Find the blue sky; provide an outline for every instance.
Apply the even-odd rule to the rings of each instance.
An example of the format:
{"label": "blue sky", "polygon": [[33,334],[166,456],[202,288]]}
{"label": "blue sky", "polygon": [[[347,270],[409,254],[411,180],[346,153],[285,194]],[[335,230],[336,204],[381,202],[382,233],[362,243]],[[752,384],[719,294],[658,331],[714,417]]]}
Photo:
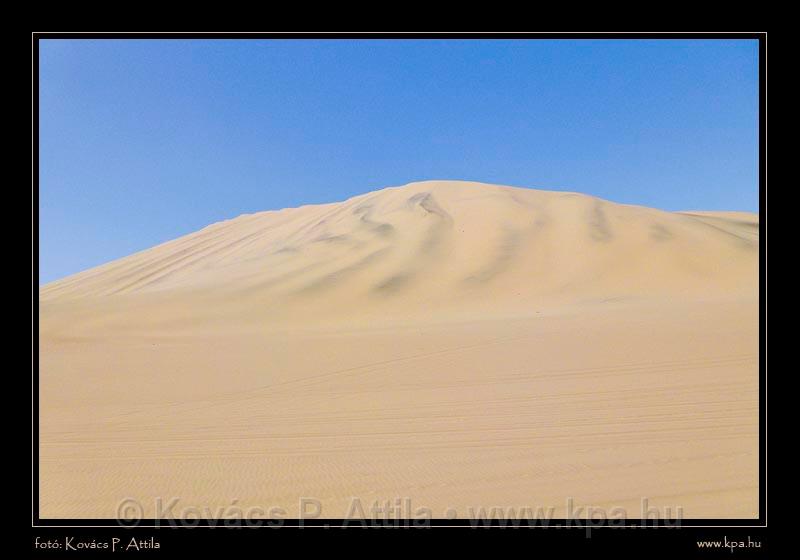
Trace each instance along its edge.
{"label": "blue sky", "polygon": [[43,40],[40,44],[40,284],[125,256],[242,213],[340,200],[375,189],[426,179],[459,179],[558,190],[579,191],[615,201],[667,209],[758,210],[758,46],[756,40],[460,40],[280,40]]}

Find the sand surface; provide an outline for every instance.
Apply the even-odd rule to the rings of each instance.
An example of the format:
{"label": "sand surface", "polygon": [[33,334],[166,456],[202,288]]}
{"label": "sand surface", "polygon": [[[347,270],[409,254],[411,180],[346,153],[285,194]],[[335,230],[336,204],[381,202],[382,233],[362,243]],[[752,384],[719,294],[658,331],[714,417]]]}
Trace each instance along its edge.
{"label": "sand surface", "polygon": [[629,518],[640,518],[642,500],[663,515],[680,507],[684,518],[749,518],[758,516],[758,216],[741,212],[670,212],[609,202],[584,195],[459,182],[424,182],[367,193],[344,202],[245,215],[40,288],[40,517],[45,518],[114,518],[123,499],[135,498],[148,518],[158,515],[160,505],[177,499],[174,516],[193,506],[213,515],[278,507],[296,518],[301,496],[319,500],[322,518],[348,516],[355,496],[367,507],[377,501],[405,499],[412,509],[429,508],[434,517],[471,517],[478,508],[551,508],[553,516],[582,515],[579,507],[623,508]]}

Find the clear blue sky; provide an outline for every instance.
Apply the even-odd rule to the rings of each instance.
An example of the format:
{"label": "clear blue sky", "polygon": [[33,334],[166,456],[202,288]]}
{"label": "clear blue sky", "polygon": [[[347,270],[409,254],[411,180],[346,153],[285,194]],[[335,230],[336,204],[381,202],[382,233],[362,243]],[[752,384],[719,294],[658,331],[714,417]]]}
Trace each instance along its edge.
{"label": "clear blue sky", "polygon": [[239,214],[311,203],[337,201],[374,189],[428,179],[459,179],[587,193],[618,202],[647,205],[665,209],[758,210],[758,46],[756,41],[515,40],[315,41],[42,40],[40,50],[40,283],[45,283],[152,246]]}

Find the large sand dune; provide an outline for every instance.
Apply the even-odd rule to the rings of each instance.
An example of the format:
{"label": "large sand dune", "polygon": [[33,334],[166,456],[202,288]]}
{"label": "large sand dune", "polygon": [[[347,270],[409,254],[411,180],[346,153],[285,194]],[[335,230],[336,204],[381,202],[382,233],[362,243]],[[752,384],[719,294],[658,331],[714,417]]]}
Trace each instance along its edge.
{"label": "large sand dune", "polygon": [[180,507],[279,506],[296,518],[301,495],[319,499],[323,517],[343,517],[354,495],[367,503],[404,498],[438,516],[470,516],[469,507],[551,506],[563,517],[568,504],[626,508],[629,517],[639,517],[642,498],[653,508],[683,507],[683,517],[753,517],[758,515],[758,217],[748,213],[671,212],[618,204],[583,195],[460,182],[430,181],[376,191],[342,202],[240,216],[131,256],[40,288],[40,513],[42,517],[114,517],[120,500],[134,496],[152,518],[157,498],[180,498]]}

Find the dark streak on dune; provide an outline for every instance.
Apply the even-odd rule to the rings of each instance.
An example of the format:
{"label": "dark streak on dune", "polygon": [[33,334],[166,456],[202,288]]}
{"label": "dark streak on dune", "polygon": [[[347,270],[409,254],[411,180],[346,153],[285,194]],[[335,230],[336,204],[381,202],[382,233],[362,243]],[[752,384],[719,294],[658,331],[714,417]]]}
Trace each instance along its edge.
{"label": "dark streak on dune", "polygon": [[588,223],[590,230],[590,234],[593,240],[600,242],[605,242],[610,241],[613,237],[605,212],[602,201],[596,200],[593,205],[588,219]]}
{"label": "dark streak on dune", "polygon": [[[450,228],[450,223],[443,221],[437,221],[430,226],[425,236],[420,243],[418,250],[418,255],[423,259],[422,262],[430,262],[430,257],[437,255],[447,236],[447,232]],[[409,265],[409,269],[392,275],[375,286],[375,291],[386,293],[393,293],[410,283],[418,268],[420,268],[420,262],[415,262]]]}
{"label": "dark streak on dune", "polygon": [[440,206],[429,192],[422,192],[412,196],[407,200],[410,206],[418,205],[430,214],[436,215],[448,221],[452,221],[451,216],[445,211]]}
{"label": "dark streak on dune", "polygon": [[[451,216],[440,207],[430,193],[416,193],[406,201],[408,208],[412,209],[417,206],[423,209],[427,214],[439,218],[434,222],[430,224],[418,248],[418,254],[425,261],[429,262],[430,257],[436,255],[446,239],[448,232],[451,228],[453,222]],[[413,262],[408,269],[394,274],[377,284],[374,288],[376,292],[387,294],[394,293],[409,284],[416,272],[420,267],[420,262]]]}
{"label": "dark streak on dune", "polygon": [[391,224],[385,223],[381,223],[373,222],[373,231],[382,237],[386,237],[390,236],[395,232],[394,228]]}
{"label": "dark streak on dune", "polygon": [[423,193],[418,193],[408,199],[407,203],[412,208],[417,205],[428,213],[426,214],[439,218],[439,220],[431,225],[419,248],[421,254],[428,255],[435,252],[441,245],[446,235],[446,231],[451,228],[453,221],[451,216],[441,208],[430,193],[425,192]]}
{"label": "dark streak on dune", "polygon": [[664,226],[660,224],[654,224],[650,226],[650,239],[660,242],[662,241],[666,241],[673,238],[673,234],[669,229]]}
{"label": "dark streak on dune", "polygon": [[265,289],[272,288],[307,273],[319,268],[328,263],[332,260],[324,260],[326,261],[315,262],[307,265],[275,276],[266,280],[253,284],[242,290],[242,294],[249,294],[258,292]]}
{"label": "dark streak on dune", "polygon": [[388,253],[390,247],[386,247],[381,249],[371,252],[354,263],[341,268],[325,275],[313,281],[296,292],[299,294],[312,293],[318,291],[334,287],[354,274],[359,272],[378,261]]}
{"label": "dark streak on dune", "polygon": [[516,230],[510,230],[505,233],[498,246],[493,259],[486,265],[472,275],[469,276],[464,280],[470,283],[486,283],[507,269],[513,261],[521,246],[521,235]]}
{"label": "dark streak on dune", "polygon": [[446,237],[446,233],[450,228],[448,223],[444,222],[438,222],[431,225],[419,246],[419,251],[421,255],[430,255],[435,253],[442,245]]}
{"label": "dark streak on dune", "polygon": [[[753,239],[740,235],[737,233],[709,222],[705,217],[684,214],[690,219],[724,234],[737,246],[744,249],[754,250],[758,247],[758,243],[757,239]],[[758,235],[759,227],[751,228],[750,229],[755,229],[754,234]]]}
{"label": "dark streak on dune", "polygon": [[353,214],[358,215],[360,218],[361,223],[380,236],[385,237],[391,236],[394,232],[394,228],[391,224],[373,221],[370,217],[372,213],[373,209],[372,205],[367,204],[363,204],[353,210]]}
{"label": "dark streak on dune", "polygon": [[509,198],[518,205],[527,208],[532,208],[532,206],[529,202],[518,196],[512,192],[508,192],[508,198]]}
{"label": "dark streak on dune", "polygon": [[375,286],[375,291],[386,294],[396,292],[407,284],[411,280],[412,274],[408,273],[398,273],[384,280]]}
{"label": "dark streak on dune", "polygon": [[348,243],[351,241],[350,236],[345,234],[335,235],[326,234],[316,238],[311,242],[316,243]]}

